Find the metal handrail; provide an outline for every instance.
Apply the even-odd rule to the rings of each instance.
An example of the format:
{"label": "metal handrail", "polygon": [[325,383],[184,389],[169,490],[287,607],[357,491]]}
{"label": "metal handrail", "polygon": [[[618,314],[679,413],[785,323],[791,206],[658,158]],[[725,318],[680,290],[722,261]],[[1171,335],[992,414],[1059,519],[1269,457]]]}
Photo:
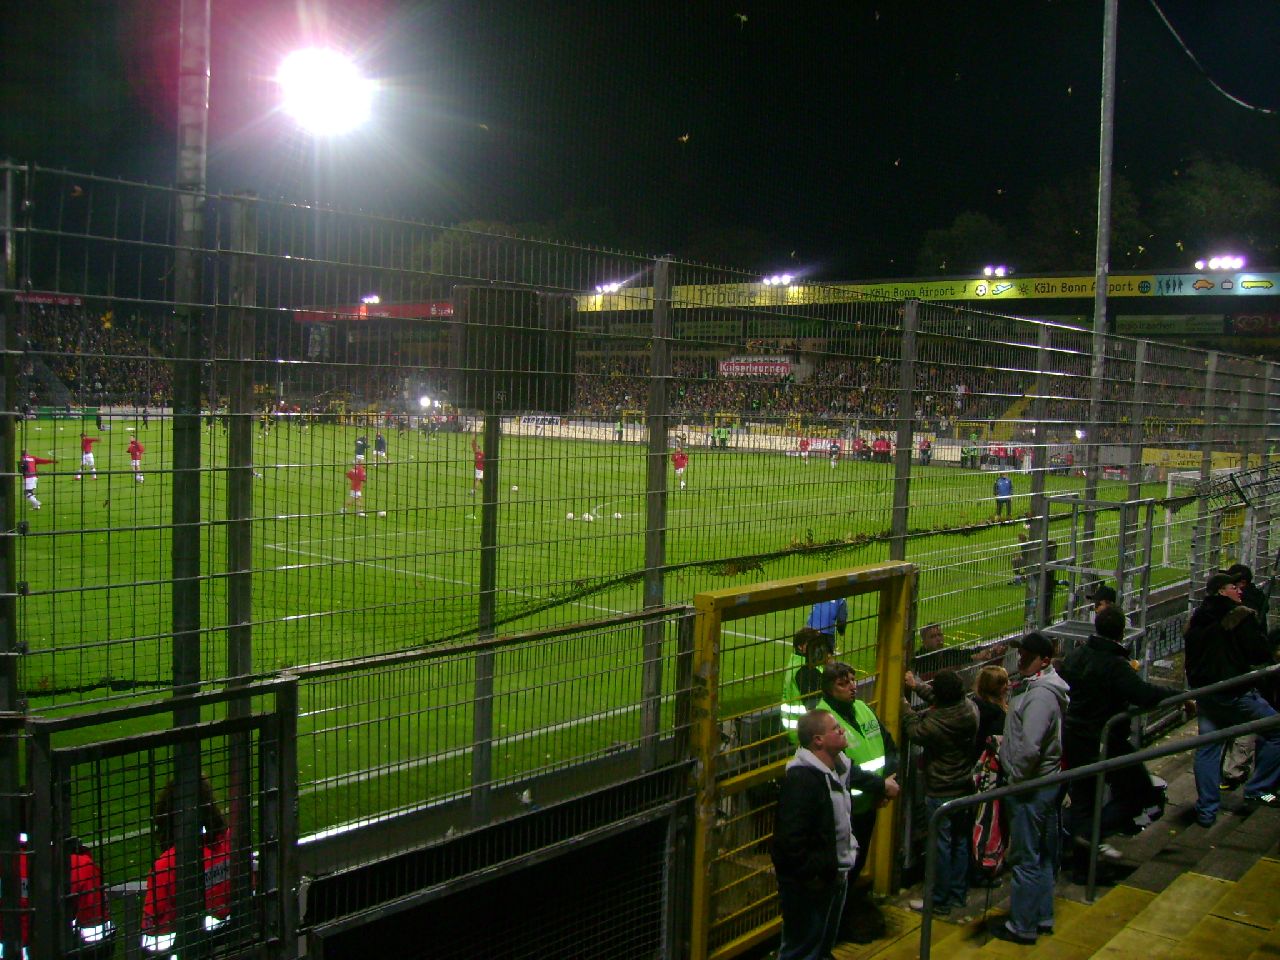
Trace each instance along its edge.
{"label": "metal handrail", "polygon": [[1031,792],[1050,786],[1055,786],[1123,767],[1136,765],[1166,756],[1195,749],[1203,745],[1242,736],[1254,734],[1280,726],[1280,713],[1272,716],[1179,741],[1158,746],[1015,784],[946,801],[933,812],[928,821],[925,873],[922,894],[920,960],[929,960],[931,943],[932,891],[936,877],[937,863],[936,843],[939,819],[961,808],[975,806],[985,801]]}
{"label": "metal handrail", "polygon": [[[1280,664],[1273,664],[1226,680],[1171,695],[1149,708],[1132,707],[1109,718],[1103,726],[1100,738],[1099,760],[1107,760],[1109,739],[1112,729],[1122,720],[1128,722],[1141,715],[1195,700],[1199,697],[1229,690],[1234,690],[1248,685],[1253,686],[1261,679],[1280,674]],[[1099,774],[1095,780],[1094,802],[1091,823],[1086,890],[1086,900],[1092,902],[1096,892],[1096,878],[1105,787],[1105,774]]]}

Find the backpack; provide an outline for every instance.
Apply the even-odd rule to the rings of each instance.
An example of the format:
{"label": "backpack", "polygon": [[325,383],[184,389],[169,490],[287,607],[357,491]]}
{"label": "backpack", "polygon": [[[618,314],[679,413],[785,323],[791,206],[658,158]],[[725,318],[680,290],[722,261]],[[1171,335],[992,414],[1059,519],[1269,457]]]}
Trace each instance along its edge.
{"label": "backpack", "polygon": [[[1008,843],[1002,799],[983,801],[976,809],[971,840],[971,862],[983,876],[989,880],[995,877],[1002,868],[1008,851]],[[988,737],[973,768],[973,777],[975,792],[983,792],[1003,785],[1004,779],[998,757],[999,740],[995,735]]]}

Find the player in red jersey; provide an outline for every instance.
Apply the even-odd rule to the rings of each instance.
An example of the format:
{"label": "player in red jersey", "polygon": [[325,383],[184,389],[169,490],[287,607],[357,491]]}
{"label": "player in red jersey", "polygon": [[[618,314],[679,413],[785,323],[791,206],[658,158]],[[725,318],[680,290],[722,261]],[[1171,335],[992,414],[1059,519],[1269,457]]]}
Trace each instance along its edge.
{"label": "player in red jersey", "polygon": [[74,480],[81,480],[83,473],[89,473],[94,480],[97,480],[93,445],[99,442],[100,438],[88,436],[82,432],[80,440],[82,454],[81,461],[81,471],[74,476]]}
{"label": "player in red jersey", "polygon": [[471,439],[474,461],[474,471],[473,484],[469,495],[474,496],[477,489],[481,486],[484,476],[485,458],[485,454],[474,438]]}
{"label": "player in red jersey", "polygon": [[799,441],[798,447],[801,460],[805,466],[808,462],[811,443],[808,437],[801,437]]}
{"label": "player in red jersey", "polygon": [[136,482],[144,482],[144,476],[141,469],[141,461],[145,449],[135,436],[130,438],[127,451],[130,460],[131,466]]}
{"label": "player in red jersey", "polygon": [[684,476],[689,459],[688,455],[681,446],[678,446],[671,456],[671,460],[675,473],[676,478],[679,482],[679,489],[686,489],[686,483]]}
{"label": "player in red jersey", "polygon": [[38,483],[37,469],[39,465],[56,463],[56,459],[47,459],[30,455],[24,448],[21,452],[19,464],[19,472],[23,479],[23,485],[24,495],[35,511],[41,509],[41,503],[36,496],[36,491]]}
{"label": "player in red jersey", "polygon": [[[363,497],[362,489],[366,479],[366,471],[363,464],[357,462],[346,474],[350,487],[348,497],[354,507],[359,508]],[[364,516],[364,511],[357,508],[358,516]],[[346,512],[345,505],[342,512]]]}

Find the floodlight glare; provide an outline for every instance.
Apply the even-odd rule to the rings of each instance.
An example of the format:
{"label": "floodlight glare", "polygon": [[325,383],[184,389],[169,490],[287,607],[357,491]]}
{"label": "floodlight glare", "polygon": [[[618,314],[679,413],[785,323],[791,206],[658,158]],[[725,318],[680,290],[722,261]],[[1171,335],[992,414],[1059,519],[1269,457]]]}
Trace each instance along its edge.
{"label": "floodlight glare", "polygon": [[361,298],[361,303],[369,305],[381,304],[380,296],[376,294],[370,294]]}
{"label": "floodlight glare", "polygon": [[1206,267],[1206,261],[1202,259],[1196,260],[1194,266],[1196,270],[1203,271]]}
{"label": "floodlight glare", "polygon": [[1219,268],[1221,262],[1219,257],[1214,257],[1209,260],[1208,266],[1210,270],[1215,270]]}
{"label": "floodlight glare", "polygon": [[361,75],[356,65],[348,58],[331,49],[309,48],[290,53],[280,65],[276,79],[282,90],[284,110],[304,128],[317,135],[334,135],[346,133],[362,125],[370,117],[374,85],[373,81]]}
{"label": "floodlight glare", "polygon": [[1242,269],[1245,264],[1245,259],[1241,256],[1237,256],[1233,258],[1233,268],[1238,269]]}
{"label": "floodlight glare", "polygon": [[421,408],[426,409],[430,408],[432,404],[431,398],[427,396],[422,396],[419,400],[419,404]]}
{"label": "floodlight glare", "polygon": [[597,293],[608,294],[617,293],[622,287],[622,282],[607,282],[609,283],[598,284],[595,288]]}

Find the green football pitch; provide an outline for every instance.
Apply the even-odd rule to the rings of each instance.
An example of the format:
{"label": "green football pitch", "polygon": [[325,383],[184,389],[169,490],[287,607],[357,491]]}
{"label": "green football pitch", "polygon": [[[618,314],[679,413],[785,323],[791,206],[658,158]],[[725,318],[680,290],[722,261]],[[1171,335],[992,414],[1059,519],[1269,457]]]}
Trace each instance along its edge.
{"label": "green football pitch", "polygon": [[[479,613],[482,492],[475,492],[469,434],[386,431],[388,458],[373,455],[373,430],[338,425],[279,425],[265,433],[254,424],[252,629],[255,671],[261,672],[474,639]],[[171,428],[156,417],[147,425],[115,421],[96,447],[97,479],[74,479],[80,460],[78,422],[30,421],[20,425],[20,446],[59,463],[40,468],[40,511],[19,503],[28,531],[18,544],[20,636],[27,646],[21,682],[34,710],[97,710],[107,697],[159,698],[169,680]],[[498,471],[496,613],[502,635],[598,619],[643,606],[646,450],[642,444],[523,435],[506,437],[488,469]],[[778,453],[693,448],[683,491],[668,470],[665,600],[682,604],[702,590],[862,565],[888,559],[893,466],[799,458]],[[298,724],[302,827],[306,832],[467,790],[471,764],[473,663],[468,656],[449,656],[396,670],[376,669],[302,685]],[[642,632],[635,626],[507,649],[494,662],[494,778],[510,782],[636,741]],[[1021,628],[1026,587],[1012,583],[1011,562],[1029,505],[1030,479],[1015,474],[1014,522],[995,522],[990,472],[913,467],[908,558],[920,565],[917,622],[941,621],[958,636],[995,636]],[[722,710],[729,714],[776,702],[779,672],[806,610],[735,623],[722,648]],[[226,624],[226,435],[218,424],[203,429],[202,621]],[[211,680],[227,675],[225,633],[211,628],[202,637],[202,675]],[[850,658],[870,666],[873,610],[855,603]],[[369,437],[364,498],[350,501],[346,476],[359,434]],[[143,483],[132,475],[125,447],[133,431],[146,447]],[[1098,562],[1114,554],[1114,514],[1099,519]],[[1054,476],[1048,492],[1079,492],[1082,479]],[[1121,500],[1125,485],[1107,481],[1099,496]],[[1185,510],[1175,537],[1189,539]],[[123,725],[109,735],[134,732],[142,726]],[[1053,536],[1070,539],[1064,520]],[[1183,564],[1162,577],[1186,576]]]}

